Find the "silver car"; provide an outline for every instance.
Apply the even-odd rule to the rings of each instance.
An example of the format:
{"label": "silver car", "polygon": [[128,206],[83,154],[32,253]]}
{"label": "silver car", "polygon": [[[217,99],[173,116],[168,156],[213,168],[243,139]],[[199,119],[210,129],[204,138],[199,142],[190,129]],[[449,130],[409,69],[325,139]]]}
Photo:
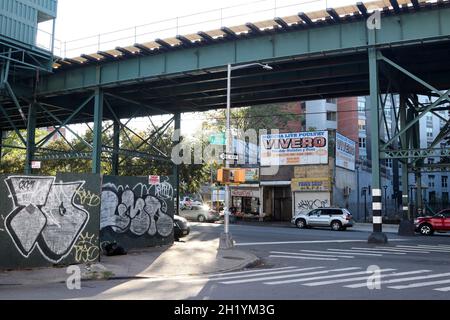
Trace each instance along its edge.
{"label": "silver car", "polygon": [[209,209],[209,207],[205,205],[201,205],[203,206],[192,206],[191,210],[180,210],[179,215],[191,221],[206,222],[214,222],[220,220],[221,217],[218,211],[213,210]]}
{"label": "silver car", "polygon": [[311,227],[329,227],[335,231],[344,230],[348,227],[353,227],[352,215],[347,209],[343,208],[318,208],[305,212],[301,212],[297,214],[292,218],[291,223],[295,225],[301,229]]}

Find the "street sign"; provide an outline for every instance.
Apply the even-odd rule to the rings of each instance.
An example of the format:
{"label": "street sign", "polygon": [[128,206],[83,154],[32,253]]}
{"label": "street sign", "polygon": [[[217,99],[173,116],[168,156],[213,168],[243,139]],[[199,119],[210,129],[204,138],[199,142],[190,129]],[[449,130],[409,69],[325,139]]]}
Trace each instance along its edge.
{"label": "street sign", "polygon": [[150,175],[149,178],[149,184],[151,185],[155,185],[160,183],[160,176],[154,175]]}
{"label": "street sign", "polygon": [[31,164],[32,169],[41,169],[41,162],[39,161],[32,161]]}
{"label": "street sign", "polygon": [[226,145],[226,142],[225,133],[218,133],[210,135],[209,140],[210,144],[213,145]]}
{"label": "street sign", "polygon": [[229,154],[223,153],[219,155],[219,158],[223,160],[239,160],[239,156],[235,154]]}

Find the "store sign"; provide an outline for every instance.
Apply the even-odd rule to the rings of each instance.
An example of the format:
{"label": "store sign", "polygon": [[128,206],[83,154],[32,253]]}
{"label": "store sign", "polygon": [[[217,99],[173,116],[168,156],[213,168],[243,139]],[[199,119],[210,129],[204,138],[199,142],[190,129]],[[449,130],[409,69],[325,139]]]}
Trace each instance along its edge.
{"label": "store sign", "polygon": [[331,190],[331,186],[330,179],[326,177],[322,178],[300,178],[292,179],[291,182],[291,189],[293,192],[296,191],[329,191]]}
{"label": "store sign", "polygon": [[259,198],[259,190],[238,189],[232,189],[231,191],[231,195],[234,197],[248,197]]}
{"label": "store sign", "polygon": [[245,182],[258,182],[259,180],[259,168],[252,168],[250,169],[246,168],[245,171]]}
{"label": "store sign", "polygon": [[261,147],[261,152],[260,157],[262,166],[285,165],[316,164],[328,164],[328,131],[316,131],[314,132],[304,132],[280,134],[262,135],[260,143]]}
{"label": "store sign", "polygon": [[336,132],[336,166],[340,167],[354,171],[355,170],[356,148],[356,142]]}

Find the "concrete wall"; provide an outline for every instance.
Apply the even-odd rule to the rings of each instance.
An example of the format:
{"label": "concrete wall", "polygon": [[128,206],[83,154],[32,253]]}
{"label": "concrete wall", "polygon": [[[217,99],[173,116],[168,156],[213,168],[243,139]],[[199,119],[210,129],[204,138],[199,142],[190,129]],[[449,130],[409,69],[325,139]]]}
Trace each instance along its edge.
{"label": "concrete wall", "polygon": [[101,179],[99,175],[62,174],[54,177],[31,175],[0,175],[0,269],[15,269],[50,266],[56,264],[63,265],[92,262],[98,261],[100,254],[99,246],[100,196]]}
{"label": "concrete wall", "polygon": [[100,230],[100,238],[102,243],[115,241],[120,245],[127,249],[169,244],[173,243],[173,238],[174,193],[173,188],[174,182],[173,177],[160,177],[160,184],[150,185],[147,177],[127,177],[105,176],[103,180],[101,201],[102,199]]}

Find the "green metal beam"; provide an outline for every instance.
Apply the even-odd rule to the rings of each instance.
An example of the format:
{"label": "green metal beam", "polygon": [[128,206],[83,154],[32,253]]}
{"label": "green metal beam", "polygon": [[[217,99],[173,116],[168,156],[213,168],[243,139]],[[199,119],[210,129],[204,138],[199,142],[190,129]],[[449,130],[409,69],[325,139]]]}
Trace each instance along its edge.
{"label": "green metal beam", "polygon": [[113,126],[113,144],[112,165],[112,173],[115,177],[119,175],[119,159],[120,139],[120,125],[118,121],[114,119]]}
{"label": "green metal beam", "polygon": [[[370,88],[370,121],[371,135],[372,179],[373,226],[373,233],[369,239],[369,242],[372,237],[377,238],[377,235],[382,232],[382,210],[380,174],[380,159],[379,138],[380,134],[379,125],[379,115],[380,111],[379,106],[379,94],[377,49],[373,47],[368,49],[369,68]],[[369,40],[369,44],[376,44],[376,29],[371,30],[368,30]]]}
{"label": "green metal beam", "polygon": [[103,90],[97,87],[95,90],[94,116],[94,127],[93,131],[94,131],[93,141],[92,164],[92,173],[97,174],[101,174],[101,164],[102,142],[102,131],[103,109],[104,97]]}
{"label": "green metal beam", "polygon": [[434,149],[408,149],[390,150],[382,151],[380,155],[380,159],[422,159],[430,157],[446,157],[450,156],[450,149],[432,148]]}
{"label": "green metal beam", "polygon": [[7,120],[8,122],[14,130],[17,135],[25,147],[27,144],[27,142],[26,141],[19,130],[15,125],[6,111],[3,107],[1,103],[0,104],[0,110],[3,114]]}
{"label": "green metal beam", "polygon": [[433,109],[436,105],[440,103],[441,101],[446,99],[450,101],[449,92],[450,94],[450,89],[443,94],[433,103],[429,105],[426,109],[411,121],[398,133],[391,138],[387,143],[383,145],[383,151],[387,151],[386,147],[388,146],[398,139],[401,135],[412,127],[428,112]]}
{"label": "green metal beam", "polygon": [[384,47],[393,47],[406,44],[418,44],[446,40],[450,34],[450,8],[441,8],[433,10],[412,11],[399,15],[383,15],[383,27],[377,31],[377,37],[374,43],[369,43],[368,35],[365,21],[358,21],[280,33],[243,38],[233,41],[228,41],[144,56],[103,63],[101,67],[101,77],[96,78],[96,65],[89,65],[70,70],[58,72],[44,79],[39,90],[40,94],[63,92],[78,90],[92,89],[98,86],[108,86],[112,87],[144,81],[162,76],[175,75],[198,70],[210,70],[222,68],[228,63],[246,63],[256,61],[288,60],[294,57],[308,57],[347,52],[366,51],[369,46],[376,46],[380,49]]}
{"label": "green metal beam", "polygon": [[27,138],[26,151],[25,170],[25,174],[32,174],[32,169],[31,164],[33,160],[36,145],[35,144],[36,122],[36,114],[37,104],[33,103],[29,106],[28,118],[27,129]]}
{"label": "green metal beam", "polygon": [[[93,95],[92,95],[84,101],[65,121],[58,126],[58,132],[60,128],[65,127],[92,99],[93,97]],[[56,130],[47,135],[47,136],[41,139],[37,144],[37,146],[41,146],[43,145],[52,138],[55,133],[56,135]]]}

